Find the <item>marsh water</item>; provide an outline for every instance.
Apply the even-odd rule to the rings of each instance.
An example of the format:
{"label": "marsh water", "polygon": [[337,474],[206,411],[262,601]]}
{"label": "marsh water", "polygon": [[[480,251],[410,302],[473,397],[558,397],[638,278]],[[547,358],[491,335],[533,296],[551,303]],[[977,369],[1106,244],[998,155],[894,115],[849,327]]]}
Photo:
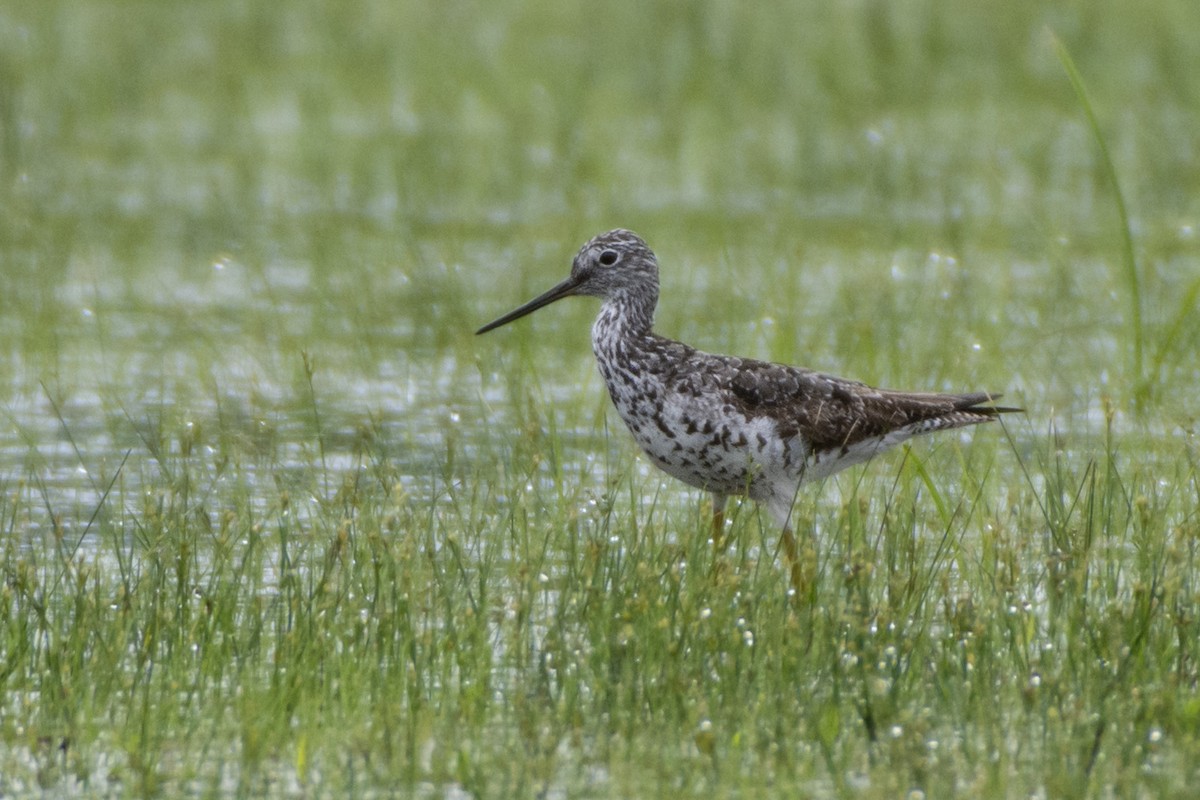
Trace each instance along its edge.
{"label": "marsh water", "polygon": [[[392,463],[411,497],[434,502],[446,480],[482,482],[532,430],[560,437],[553,477],[600,473],[588,460],[633,459],[596,378],[586,338],[594,303],[572,300],[478,340],[473,329],[560,280],[580,242],[611,226],[638,229],[662,258],[661,331],[707,349],[795,363],[901,388],[1003,390],[1031,408],[1031,430],[1078,429],[1086,442],[1103,433],[1105,403],[1128,409],[1138,382],[1151,378],[1164,408],[1150,428],[1178,432],[1197,377],[1177,355],[1194,345],[1196,230],[1193,173],[1175,168],[1180,147],[1141,148],[1133,133],[1116,141],[1142,256],[1142,294],[1132,296],[1109,186],[1087,124],[1047,43],[1034,48],[1025,22],[986,32],[959,19],[932,33],[961,56],[946,70],[932,48],[907,51],[902,81],[879,52],[860,60],[810,40],[810,67],[781,82],[775,62],[749,59],[730,93],[723,58],[759,51],[768,28],[731,24],[727,34],[685,15],[662,31],[639,24],[632,8],[597,21],[604,30],[634,36],[655,80],[627,82],[616,69],[592,88],[585,58],[567,58],[574,28],[515,47],[509,9],[496,8],[475,19],[403,5],[352,18],[170,3],[149,7],[43,4],[5,25],[0,279],[0,466],[10,535],[34,538],[50,524],[85,529],[111,483],[106,513],[140,505],[183,456],[219,497],[234,465],[250,502],[269,507],[283,490],[320,495],[371,458]],[[1139,125],[1182,147],[1193,129],[1187,104],[1170,95],[1138,108]],[[964,55],[1000,35],[1010,69]],[[670,54],[682,46],[708,71],[681,70]],[[826,9],[823,24],[841,31],[847,20]],[[710,91],[696,93],[691,74],[711,77]],[[430,24],[461,36],[426,37]],[[933,108],[921,86],[939,87]]]}

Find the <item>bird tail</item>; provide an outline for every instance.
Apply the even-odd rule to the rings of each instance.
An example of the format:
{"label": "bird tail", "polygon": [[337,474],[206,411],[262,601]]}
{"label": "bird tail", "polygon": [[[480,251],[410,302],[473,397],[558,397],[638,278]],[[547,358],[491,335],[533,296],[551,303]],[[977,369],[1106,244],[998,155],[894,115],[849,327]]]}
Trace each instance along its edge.
{"label": "bird tail", "polygon": [[1002,395],[998,393],[979,392],[958,396],[958,401],[955,405],[955,410],[966,411],[982,414],[991,417],[997,417],[1002,414],[1011,413],[1025,413],[1025,408],[993,405]]}

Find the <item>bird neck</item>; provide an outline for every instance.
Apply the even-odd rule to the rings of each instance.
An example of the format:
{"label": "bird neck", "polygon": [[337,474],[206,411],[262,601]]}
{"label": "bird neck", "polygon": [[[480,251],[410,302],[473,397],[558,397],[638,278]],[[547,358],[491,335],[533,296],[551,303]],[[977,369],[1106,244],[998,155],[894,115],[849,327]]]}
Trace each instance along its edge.
{"label": "bird neck", "polygon": [[639,338],[648,335],[651,331],[657,299],[657,293],[638,292],[640,293],[622,292],[605,299],[593,326],[592,337],[594,345],[599,348],[606,343],[613,344],[619,341]]}

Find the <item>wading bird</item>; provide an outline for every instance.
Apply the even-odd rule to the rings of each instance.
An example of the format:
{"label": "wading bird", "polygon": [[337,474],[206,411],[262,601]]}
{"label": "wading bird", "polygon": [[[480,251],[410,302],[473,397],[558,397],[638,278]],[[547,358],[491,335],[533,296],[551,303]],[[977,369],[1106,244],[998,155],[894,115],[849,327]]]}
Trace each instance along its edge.
{"label": "wading bird", "polygon": [[1021,410],[993,405],[999,395],[982,392],[955,394],[891,391],[797,367],[708,353],[653,333],[652,324],[659,294],[658,261],[646,243],[630,230],[616,229],[592,238],[576,253],[569,277],[543,294],[477,330],[479,335],[515,320],[557,300],[574,295],[594,296],[603,300],[591,332],[593,351],[614,405],[640,447],[661,470],[712,495],[715,546],[720,547],[725,503],[729,496],[747,496],[765,506],[779,526],[793,585],[800,592],[801,566],[789,516],[800,485],[822,479],[915,436],[995,420],[1000,414]]}

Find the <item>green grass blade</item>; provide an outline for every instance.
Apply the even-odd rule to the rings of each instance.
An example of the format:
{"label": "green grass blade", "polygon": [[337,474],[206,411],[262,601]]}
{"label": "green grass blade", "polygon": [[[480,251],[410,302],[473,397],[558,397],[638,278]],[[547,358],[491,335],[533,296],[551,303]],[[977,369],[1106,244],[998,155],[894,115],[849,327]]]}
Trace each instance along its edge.
{"label": "green grass blade", "polygon": [[1086,115],[1089,127],[1096,141],[1104,170],[1113,188],[1115,205],[1119,216],[1122,241],[1122,258],[1129,295],[1130,333],[1132,341],[1132,370],[1135,379],[1134,400],[1139,407],[1146,398],[1149,388],[1143,368],[1144,338],[1140,276],[1126,204],[1119,180],[1104,137],[1081,75],[1065,45],[1052,31],[1051,36],[1056,53],[1066,72],[1075,93]]}
{"label": "green grass blade", "polygon": [[1198,298],[1200,298],[1200,279],[1195,279],[1184,292],[1177,311],[1161,336],[1157,337],[1157,348],[1152,359],[1150,374],[1157,374],[1166,361],[1168,355],[1182,344],[1181,339],[1185,329],[1190,322],[1194,324],[1196,320]]}

